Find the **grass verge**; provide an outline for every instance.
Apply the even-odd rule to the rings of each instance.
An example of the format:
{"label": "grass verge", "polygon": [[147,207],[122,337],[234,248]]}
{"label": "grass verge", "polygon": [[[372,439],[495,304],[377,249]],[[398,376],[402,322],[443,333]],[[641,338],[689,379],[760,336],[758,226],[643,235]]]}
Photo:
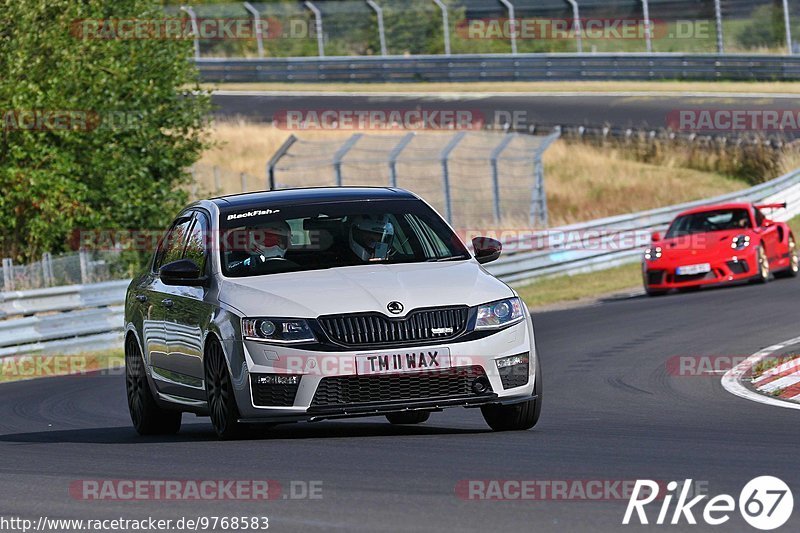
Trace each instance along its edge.
{"label": "grass verge", "polygon": [[425,95],[442,92],[464,92],[531,93],[556,92],[604,93],[623,92],[633,92],[730,93],[757,93],[761,94],[800,93],[800,82],[694,82],[672,81],[559,81],[557,82],[482,82],[465,84],[461,83],[271,83],[247,83],[203,84],[202,88],[209,90],[297,92],[302,91],[325,92],[392,92],[419,93]]}
{"label": "grass verge", "polygon": [[0,383],[4,383],[38,378],[63,376],[118,369],[124,366],[124,352],[120,349],[92,353],[43,355],[38,354],[11,356],[0,359]]}

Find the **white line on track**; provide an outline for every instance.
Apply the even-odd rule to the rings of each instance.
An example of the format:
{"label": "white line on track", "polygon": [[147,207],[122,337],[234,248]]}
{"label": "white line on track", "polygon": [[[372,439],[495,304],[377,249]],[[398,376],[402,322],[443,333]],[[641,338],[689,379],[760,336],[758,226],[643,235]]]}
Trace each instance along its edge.
{"label": "white line on track", "polygon": [[799,94],[789,93],[760,93],[706,92],[664,91],[631,91],[609,92],[575,91],[510,92],[441,92],[433,91],[429,92],[421,91],[406,92],[390,91],[306,91],[230,90],[220,89],[211,91],[212,95],[249,97],[258,96],[281,97],[314,97],[318,96],[339,97],[381,97],[404,98],[410,99],[419,98],[446,100],[456,100],[504,97],[534,97],[538,96],[553,97],[656,97],[708,98],[761,99],[800,99]]}
{"label": "white line on track", "polygon": [[749,389],[742,384],[742,379],[746,373],[748,373],[753,366],[763,359],[788,346],[800,343],[800,336],[790,339],[763,349],[755,353],[727,372],[726,372],[721,381],[723,388],[732,394],[753,401],[770,405],[792,409],[800,409],[800,404],[786,401],[766,396],[755,392]]}

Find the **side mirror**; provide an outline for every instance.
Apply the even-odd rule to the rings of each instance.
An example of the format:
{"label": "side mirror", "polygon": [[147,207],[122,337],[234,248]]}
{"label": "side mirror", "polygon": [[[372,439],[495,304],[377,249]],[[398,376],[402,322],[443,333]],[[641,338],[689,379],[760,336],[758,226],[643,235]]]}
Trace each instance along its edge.
{"label": "side mirror", "polygon": [[159,277],[165,285],[192,286],[200,286],[204,284],[207,278],[202,274],[197,264],[193,261],[189,259],[180,259],[162,266],[159,270]]}
{"label": "side mirror", "polygon": [[494,239],[486,237],[475,237],[472,240],[476,260],[482,264],[488,263],[497,259],[500,257],[502,250],[502,244],[498,241]]}
{"label": "side mirror", "polygon": [[771,227],[773,224],[773,222],[772,221],[768,219],[764,219],[763,224],[762,222],[762,227],[767,228]]}
{"label": "side mirror", "polygon": [[651,241],[654,242],[661,240],[661,236],[659,232],[655,231],[656,232],[652,232],[651,237]]}

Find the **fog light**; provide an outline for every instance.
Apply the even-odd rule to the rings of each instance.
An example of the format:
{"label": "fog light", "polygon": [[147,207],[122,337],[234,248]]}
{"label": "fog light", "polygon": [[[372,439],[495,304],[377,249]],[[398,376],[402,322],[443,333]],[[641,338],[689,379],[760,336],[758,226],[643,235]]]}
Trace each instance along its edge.
{"label": "fog light", "polygon": [[497,359],[496,364],[503,388],[507,389],[524,386],[529,382],[529,352],[522,353]]}
{"label": "fog light", "polygon": [[500,369],[522,364],[527,364],[529,359],[528,353],[523,353],[515,355],[498,359],[496,360],[496,364],[499,370]]}
{"label": "fog light", "polygon": [[269,374],[265,375],[259,375],[256,379],[257,384],[262,385],[297,385],[300,380],[300,376],[296,375],[282,375]]}

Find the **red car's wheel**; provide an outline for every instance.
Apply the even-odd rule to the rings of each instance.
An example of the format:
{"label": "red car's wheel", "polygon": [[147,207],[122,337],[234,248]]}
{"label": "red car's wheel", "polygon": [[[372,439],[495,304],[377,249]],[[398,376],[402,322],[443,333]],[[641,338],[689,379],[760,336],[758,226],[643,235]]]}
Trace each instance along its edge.
{"label": "red car's wheel", "polygon": [[790,235],[789,237],[787,250],[790,260],[789,266],[784,270],[779,273],[776,273],[776,276],[787,277],[796,277],[800,268],[800,261],[798,258],[798,253],[796,247],[796,242],[794,236]]}
{"label": "red car's wheel", "polygon": [[754,280],[757,283],[768,283],[770,274],[769,262],[763,244],[759,246],[757,253],[757,265],[758,272]]}

